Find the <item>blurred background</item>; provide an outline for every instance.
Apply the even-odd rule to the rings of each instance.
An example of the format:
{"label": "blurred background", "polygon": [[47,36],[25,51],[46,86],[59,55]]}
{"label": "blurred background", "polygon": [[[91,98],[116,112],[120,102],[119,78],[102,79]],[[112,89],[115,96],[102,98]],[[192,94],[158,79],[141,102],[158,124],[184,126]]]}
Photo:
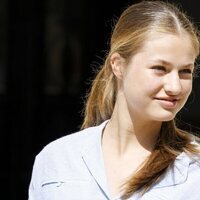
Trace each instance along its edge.
{"label": "blurred background", "polygon": [[[98,69],[99,66],[103,61],[104,56],[108,47],[111,29],[113,22],[121,13],[124,8],[130,4],[139,1],[121,0],[106,0],[45,0],[0,0],[0,130],[1,134],[0,145],[1,160],[0,171],[1,194],[5,193],[7,200],[25,200],[28,196],[28,187],[30,180],[35,155],[48,143],[55,139],[79,130],[83,118],[81,112],[83,108],[85,95],[90,87],[90,81],[94,76],[94,69]],[[195,131],[199,135],[200,119],[200,81],[197,77],[194,82],[194,90],[186,106],[179,115],[182,121],[181,126],[191,131]],[[181,3],[183,8],[198,26],[200,19],[199,4],[198,0],[181,0],[172,2]]]}

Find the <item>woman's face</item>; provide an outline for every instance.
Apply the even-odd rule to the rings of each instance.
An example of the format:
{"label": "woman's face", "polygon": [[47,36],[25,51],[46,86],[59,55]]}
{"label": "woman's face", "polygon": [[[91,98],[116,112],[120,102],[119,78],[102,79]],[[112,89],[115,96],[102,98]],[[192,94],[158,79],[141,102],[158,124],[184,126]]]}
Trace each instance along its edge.
{"label": "woman's face", "polygon": [[154,36],[147,41],[139,53],[133,56],[129,64],[125,67],[125,71],[122,78],[122,84],[120,90],[125,97],[129,111],[133,117],[141,117],[145,120],[146,119],[155,121],[168,121],[174,118],[177,113],[185,104],[192,90],[192,76],[196,54],[188,35],[181,36],[161,33],[154,33]]}

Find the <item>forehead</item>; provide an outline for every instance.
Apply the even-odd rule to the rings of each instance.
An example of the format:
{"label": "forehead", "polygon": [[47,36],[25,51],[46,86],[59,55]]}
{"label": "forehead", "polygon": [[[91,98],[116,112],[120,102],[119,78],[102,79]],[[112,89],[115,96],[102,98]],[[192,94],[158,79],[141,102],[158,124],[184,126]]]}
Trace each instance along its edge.
{"label": "forehead", "polygon": [[196,52],[190,37],[186,34],[179,35],[163,33],[157,33],[153,32],[146,40],[143,46],[138,53],[143,55],[147,59],[163,59],[170,62],[174,62],[178,64],[178,62],[182,63],[189,62],[194,62],[194,61],[196,57]]}

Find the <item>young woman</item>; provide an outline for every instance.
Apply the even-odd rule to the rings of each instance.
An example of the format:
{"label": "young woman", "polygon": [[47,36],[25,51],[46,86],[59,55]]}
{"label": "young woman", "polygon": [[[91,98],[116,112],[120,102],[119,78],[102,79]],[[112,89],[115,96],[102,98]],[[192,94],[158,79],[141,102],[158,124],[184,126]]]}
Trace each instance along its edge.
{"label": "young woman", "polygon": [[113,31],[110,44],[110,50],[101,69],[94,80],[86,105],[82,131],[66,136],[47,145],[36,158],[29,190],[29,200],[115,200],[129,199],[156,200],[184,200],[200,200],[200,148],[194,136],[176,127],[174,120],[177,113],[185,104],[192,90],[193,75],[195,71],[195,61],[199,54],[199,41],[197,31],[184,13],[174,6],[168,3],[157,1],[143,1],[127,8],[120,17]]}

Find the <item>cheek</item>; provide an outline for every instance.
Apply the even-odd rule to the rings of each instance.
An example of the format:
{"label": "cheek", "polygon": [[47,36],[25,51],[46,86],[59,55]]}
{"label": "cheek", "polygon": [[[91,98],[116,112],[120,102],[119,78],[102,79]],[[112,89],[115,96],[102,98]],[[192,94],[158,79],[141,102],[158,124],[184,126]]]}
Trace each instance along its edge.
{"label": "cheek", "polygon": [[192,81],[190,80],[185,80],[187,81],[183,81],[182,84],[182,94],[186,96],[187,98],[189,96],[192,90]]}
{"label": "cheek", "polygon": [[147,76],[140,85],[143,85],[144,91],[146,94],[147,95],[151,97],[154,97],[157,93],[161,92],[160,91],[163,87],[162,80],[160,78],[156,77],[151,77],[151,76],[149,77]]}
{"label": "cheek", "polygon": [[160,79],[153,77],[145,76],[137,76],[135,77],[130,77],[124,81],[123,87],[124,89],[125,96],[132,99],[132,101],[144,101],[149,100],[145,98],[149,97],[150,98],[155,96],[161,89],[162,87],[162,83]]}
{"label": "cheek", "polygon": [[152,76],[152,74],[142,72],[144,73],[137,73],[137,75],[131,76],[127,76],[125,81],[124,82],[124,88],[128,91],[134,91],[139,94],[144,93],[147,95],[149,94],[149,95],[159,91],[162,87],[162,79],[158,77]]}

